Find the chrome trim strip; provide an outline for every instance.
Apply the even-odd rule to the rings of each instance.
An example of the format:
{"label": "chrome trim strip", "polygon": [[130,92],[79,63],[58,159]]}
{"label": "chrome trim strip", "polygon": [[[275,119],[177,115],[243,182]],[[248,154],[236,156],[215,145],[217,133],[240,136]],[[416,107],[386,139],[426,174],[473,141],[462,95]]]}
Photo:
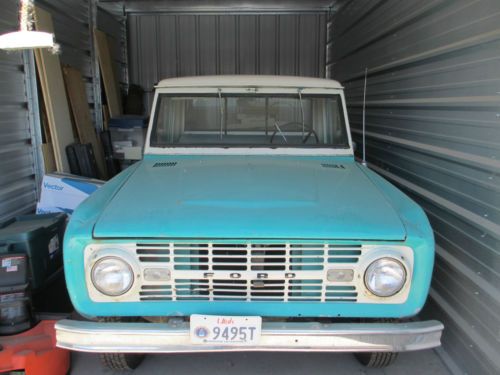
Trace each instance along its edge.
{"label": "chrome trim strip", "polygon": [[337,352],[390,351],[400,352],[427,349],[439,346],[443,328],[443,324],[435,320],[404,323],[337,323],[325,324],[317,323],[263,322],[260,345],[251,347],[231,346],[194,345],[190,342],[189,323],[173,319],[168,323],[105,323],[85,321],[61,320],[55,324],[57,347],[76,351],[93,352],[163,353],[202,352],[259,351]]}

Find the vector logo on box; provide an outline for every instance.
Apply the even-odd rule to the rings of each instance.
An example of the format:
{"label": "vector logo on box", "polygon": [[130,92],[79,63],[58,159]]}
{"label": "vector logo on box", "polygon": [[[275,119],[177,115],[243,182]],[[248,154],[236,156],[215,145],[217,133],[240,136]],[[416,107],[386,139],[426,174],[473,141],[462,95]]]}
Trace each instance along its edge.
{"label": "vector logo on box", "polygon": [[65,188],[63,186],[52,184],[45,182],[44,183],[44,188],[51,190],[61,191]]}

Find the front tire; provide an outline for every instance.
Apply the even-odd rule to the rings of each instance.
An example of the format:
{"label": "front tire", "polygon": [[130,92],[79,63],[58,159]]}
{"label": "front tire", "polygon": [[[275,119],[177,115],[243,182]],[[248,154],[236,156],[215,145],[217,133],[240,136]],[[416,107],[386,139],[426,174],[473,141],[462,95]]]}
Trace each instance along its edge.
{"label": "front tire", "polygon": [[383,368],[388,366],[392,364],[396,360],[398,356],[398,352],[359,352],[354,354],[357,360],[363,365],[370,368]]}
{"label": "front tire", "polygon": [[100,360],[103,367],[110,370],[118,371],[122,371],[133,370],[137,368],[143,360],[145,356],[142,354],[116,353],[100,353]]}
{"label": "front tire", "polygon": [[[103,367],[110,370],[119,371],[128,371],[136,369],[141,363],[145,357],[145,354],[125,353],[100,353],[100,360]],[[135,319],[126,318],[110,317],[106,317],[104,318],[100,318],[99,321],[104,322],[116,322],[135,321]]]}

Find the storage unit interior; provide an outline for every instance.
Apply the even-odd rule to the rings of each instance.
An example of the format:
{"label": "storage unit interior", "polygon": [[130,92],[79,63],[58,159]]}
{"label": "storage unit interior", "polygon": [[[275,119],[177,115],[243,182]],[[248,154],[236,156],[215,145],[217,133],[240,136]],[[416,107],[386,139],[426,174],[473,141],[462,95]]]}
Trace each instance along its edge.
{"label": "storage unit interior", "polygon": [[[338,80],[345,86],[353,138],[359,146],[362,142],[362,119],[364,79],[367,69],[366,114],[366,153],[369,167],[402,189],[424,208],[434,228],[436,241],[436,263],[429,301],[420,317],[441,319],[445,325],[441,356],[466,373],[499,373],[500,279],[500,74],[500,3],[496,0],[433,0],[411,1],[388,0],[236,1],[179,1],[41,0],[36,3],[53,14],[56,39],[61,45],[61,62],[80,68],[86,83],[86,92],[96,127],[103,127],[101,85],[91,30],[96,27],[108,34],[115,70],[123,93],[133,84],[144,88],[146,115],[149,110],[154,86],[160,79],[180,76],[218,74],[270,74],[324,77]],[[0,100],[2,115],[0,122],[0,221],[33,210],[43,166],[40,153],[40,136],[32,54],[1,52],[0,77],[4,87]],[[8,0],[0,17],[0,31],[16,29],[18,1]]]}

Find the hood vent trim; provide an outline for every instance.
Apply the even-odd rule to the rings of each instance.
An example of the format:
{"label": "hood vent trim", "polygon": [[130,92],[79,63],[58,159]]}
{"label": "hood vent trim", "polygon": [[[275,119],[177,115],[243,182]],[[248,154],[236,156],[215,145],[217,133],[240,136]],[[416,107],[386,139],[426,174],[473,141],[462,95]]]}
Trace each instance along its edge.
{"label": "hood vent trim", "polygon": [[158,168],[171,167],[175,167],[177,164],[177,162],[156,162],[153,166],[153,168]]}
{"label": "hood vent trim", "polygon": [[340,164],[334,164],[326,163],[322,163],[321,166],[325,168],[340,169],[346,169],[346,167],[344,165]]}

